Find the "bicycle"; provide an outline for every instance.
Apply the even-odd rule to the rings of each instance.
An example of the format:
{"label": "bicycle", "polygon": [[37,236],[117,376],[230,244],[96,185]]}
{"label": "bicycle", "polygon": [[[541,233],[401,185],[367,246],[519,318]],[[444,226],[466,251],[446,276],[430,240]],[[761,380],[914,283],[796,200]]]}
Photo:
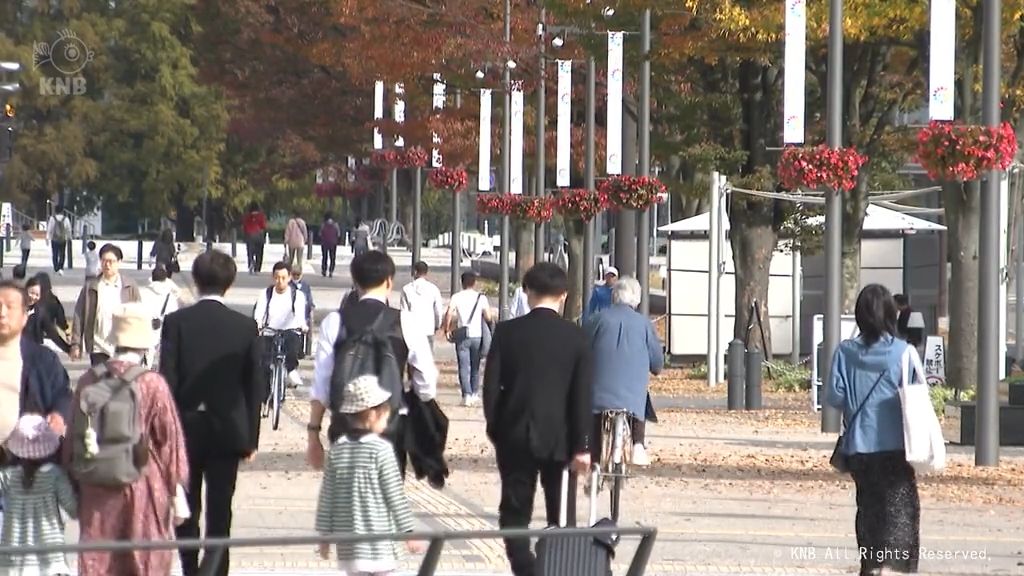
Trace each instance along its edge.
{"label": "bicycle", "polygon": [[271,347],[271,358],[269,383],[271,392],[263,404],[262,417],[271,417],[272,430],[278,430],[280,423],[281,408],[285,398],[287,372],[286,367],[286,351],[285,336],[289,333],[296,333],[296,330],[274,330],[269,328],[264,330],[265,334],[272,336]]}
{"label": "bicycle", "polygon": [[627,410],[606,410],[601,413],[601,457],[599,465],[601,470],[609,471],[600,473],[602,485],[609,479],[611,483],[610,494],[610,511],[611,519],[617,523],[619,518],[621,495],[622,488],[628,475],[628,465],[632,460],[632,447],[630,419],[633,415]]}

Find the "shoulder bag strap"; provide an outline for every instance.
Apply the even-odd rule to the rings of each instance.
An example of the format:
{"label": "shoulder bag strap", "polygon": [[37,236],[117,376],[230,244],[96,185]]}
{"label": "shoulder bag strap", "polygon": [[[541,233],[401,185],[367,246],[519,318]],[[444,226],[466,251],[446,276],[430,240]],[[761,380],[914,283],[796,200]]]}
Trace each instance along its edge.
{"label": "shoulder bag strap", "polygon": [[845,427],[847,429],[853,425],[860,413],[888,370],[883,370],[876,380],[874,384],[865,398],[851,416]]}
{"label": "shoulder bag strap", "polygon": [[483,294],[479,294],[469,316],[466,320],[467,326],[472,323],[472,320],[478,308],[480,301],[483,297]]}
{"label": "shoulder bag strap", "polygon": [[160,317],[163,318],[166,314],[166,310],[168,306],[169,303],[169,299],[171,295],[172,294],[168,293],[165,298],[165,302],[164,302],[160,313]]}
{"label": "shoulder bag strap", "polygon": [[273,294],[273,286],[271,286],[266,289],[266,304],[262,324],[262,328],[267,328],[269,320],[269,308],[271,303],[271,299]]}

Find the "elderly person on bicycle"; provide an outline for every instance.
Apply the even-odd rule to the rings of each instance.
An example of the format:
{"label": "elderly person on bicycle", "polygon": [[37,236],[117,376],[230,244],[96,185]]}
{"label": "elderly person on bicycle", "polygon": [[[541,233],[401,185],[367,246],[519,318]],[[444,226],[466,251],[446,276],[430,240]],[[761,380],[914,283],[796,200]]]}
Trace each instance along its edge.
{"label": "elderly person on bicycle", "polygon": [[253,311],[253,317],[257,323],[266,353],[264,365],[269,369],[272,360],[273,338],[275,333],[281,332],[285,342],[286,359],[285,366],[290,383],[294,386],[301,385],[301,378],[298,373],[299,357],[301,342],[300,332],[308,331],[306,312],[307,307],[305,294],[293,285],[290,266],[284,262],[277,262],[273,268],[273,284],[260,294]]}
{"label": "elderly person on bicycle", "polygon": [[649,379],[650,375],[660,373],[664,364],[663,348],[651,321],[635,310],[641,300],[641,286],[634,277],[621,277],[612,285],[612,305],[589,318],[583,326],[588,336],[594,361],[593,401],[594,423],[594,462],[602,462],[603,412],[613,410],[624,410],[631,413],[632,463],[638,466],[646,466],[650,463],[645,448],[645,418]]}

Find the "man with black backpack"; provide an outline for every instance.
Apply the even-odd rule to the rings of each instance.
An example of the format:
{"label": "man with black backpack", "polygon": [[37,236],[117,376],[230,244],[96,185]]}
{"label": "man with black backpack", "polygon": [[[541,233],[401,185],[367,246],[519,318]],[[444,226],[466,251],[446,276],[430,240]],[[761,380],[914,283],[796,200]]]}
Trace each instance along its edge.
{"label": "man with black backpack", "polygon": [[427,338],[410,313],[391,308],[387,303],[393,287],[396,268],[391,258],[380,251],[369,251],[354,258],[350,267],[351,276],[360,295],[360,299],[327,316],[322,322],[314,356],[314,380],[311,390],[311,406],[308,430],[307,460],[314,469],[323,469],[324,449],[320,436],[324,414],[331,411],[331,421],[328,436],[332,443],[347,431],[344,417],[339,412],[345,385],[360,375],[371,373],[378,377],[381,387],[391,392],[393,415],[384,436],[393,443],[401,470],[405,471],[406,453],[403,438],[403,426],[406,414],[404,375],[411,374],[411,389],[417,400],[427,404],[436,397],[438,372]]}
{"label": "man with black backpack", "polygon": [[254,308],[253,317],[256,321],[264,342],[267,355],[265,366],[269,367],[273,336],[272,332],[282,332],[285,343],[285,365],[290,382],[295,387],[301,385],[301,378],[298,373],[299,357],[301,346],[301,338],[298,333],[308,331],[306,295],[292,283],[291,268],[286,262],[277,262],[273,268],[273,284],[261,293]]}

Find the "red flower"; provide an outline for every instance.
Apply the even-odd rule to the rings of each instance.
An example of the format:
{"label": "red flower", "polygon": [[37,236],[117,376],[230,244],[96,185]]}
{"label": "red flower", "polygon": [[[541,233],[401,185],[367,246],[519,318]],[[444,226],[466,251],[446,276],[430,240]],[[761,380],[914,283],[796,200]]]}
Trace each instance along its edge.
{"label": "red flower", "polygon": [[803,189],[819,190],[826,189],[843,191],[853,189],[856,185],[859,168],[867,162],[867,157],[860,154],[853,148],[842,148],[834,149],[823,145],[812,148],[789,147],[784,150],[778,165],[778,173],[782,185],[790,190]]}
{"label": "red flower", "polygon": [[639,210],[645,210],[653,204],[660,203],[662,199],[661,195],[665,193],[666,187],[658,179],[646,176],[638,176],[623,175],[609,178],[600,184],[598,192],[605,197],[606,201],[616,207]]}
{"label": "red flower", "polygon": [[917,134],[917,158],[933,180],[965,181],[978,179],[987,170],[1006,170],[1013,161],[1019,146],[1012,126],[1005,122],[997,128],[958,124],[942,121],[933,121]]}
{"label": "red flower", "polygon": [[374,151],[371,156],[371,164],[376,167],[381,168],[403,168],[422,167],[426,165],[429,159],[428,153],[422,147],[412,147],[407,149],[391,149]]}
{"label": "red flower", "polygon": [[595,216],[609,207],[610,203],[608,196],[602,192],[583,189],[566,189],[553,198],[555,210],[565,218],[580,220],[586,222],[592,220]]}
{"label": "red flower", "polygon": [[440,167],[429,172],[428,177],[429,184],[438,190],[446,190],[455,193],[461,192],[468,186],[468,176],[466,170],[461,167],[454,168]]}
{"label": "red flower", "polygon": [[551,197],[525,197],[521,195],[486,193],[477,195],[477,209],[479,213],[489,215],[507,215],[518,220],[526,220],[536,222],[546,222],[552,218],[554,211],[555,203]]}

